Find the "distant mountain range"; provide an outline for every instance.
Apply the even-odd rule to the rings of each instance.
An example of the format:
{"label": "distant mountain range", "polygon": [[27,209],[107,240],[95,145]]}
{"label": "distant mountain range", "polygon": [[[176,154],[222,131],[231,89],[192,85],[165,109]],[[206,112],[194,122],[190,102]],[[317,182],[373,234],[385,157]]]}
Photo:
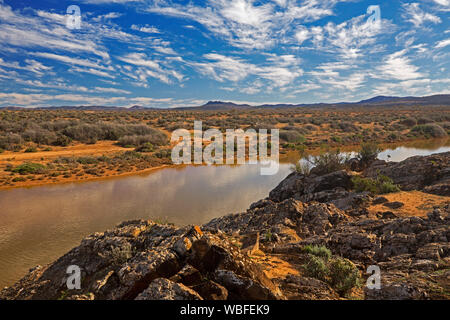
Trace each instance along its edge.
{"label": "distant mountain range", "polygon": [[[420,97],[405,97],[383,96],[378,96],[357,102],[324,103],[308,104],[263,104],[259,105],[237,104],[232,102],[214,101],[210,101],[203,105],[195,107],[182,107],[172,108],[169,110],[222,110],[243,109],[266,108],[286,108],[303,107],[307,108],[344,107],[369,106],[380,106],[384,107],[405,106],[411,106],[415,105],[420,106],[450,106],[450,94],[444,94],[440,95],[436,95]],[[136,105],[129,108],[109,106],[55,106],[47,107],[44,109],[84,110],[168,110],[166,109],[147,107]],[[24,109],[21,107],[10,106],[4,107],[1,109],[16,110]]]}
{"label": "distant mountain range", "polygon": [[382,96],[377,96],[370,99],[364,100],[357,102],[322,103],[310,104],[265,104],[254,106],[246,104],[236,104],[232,102],[210,101],[202,106],[194,107],[181,107],[175,109],[188,109],[211,110],[225,110],[236,109],[259,108],[282,108],[305,107],[341,107],[364,106],[384,106],[388,107],[392,106],[409,105],[433,105],[450,106],[450,94],[446,95],[436,95],[421,97],[404,97]]}

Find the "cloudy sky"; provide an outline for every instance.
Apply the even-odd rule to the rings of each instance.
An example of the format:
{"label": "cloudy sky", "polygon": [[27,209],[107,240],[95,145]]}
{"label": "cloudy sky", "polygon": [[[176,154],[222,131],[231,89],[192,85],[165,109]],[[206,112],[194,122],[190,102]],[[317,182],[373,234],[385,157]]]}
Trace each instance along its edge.
{"label": "cloudy sky", "polygon": [[[93,105],[167,107],[199,105],[209,100],[255,103],[300,103],[356,101],[378,95],[425,95],[450,92],[450,0],[397,1],[319,0],[177,0],[84,0],[72,1],[0,0],[0,106]],[[66,11],[71,4],[80,7],[81,21],[79,30]]]}

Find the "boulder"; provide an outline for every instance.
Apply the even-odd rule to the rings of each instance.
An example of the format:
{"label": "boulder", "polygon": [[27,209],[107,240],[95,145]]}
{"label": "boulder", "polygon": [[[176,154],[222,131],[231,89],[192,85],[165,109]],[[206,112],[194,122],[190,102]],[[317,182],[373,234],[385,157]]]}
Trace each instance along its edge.
{"label": "boulder", "polygon": [[173,282],[167,279],[161,278],[157,278],[151,282],[149,286],[136,297],[135,300],[203,300],[201,296],[198,293],[182,284]]}
{"label": "boulder", "polygon": [[393,162],[377,161],[373,163],[363,172],[364,176],[374,178],[381,174],[389,177],[403,190],[422,190],[425,192],[449,196],[450,192],[449,184],[450,178],[450,152],[440,153],[427,156],[414,156],[400,162]]}

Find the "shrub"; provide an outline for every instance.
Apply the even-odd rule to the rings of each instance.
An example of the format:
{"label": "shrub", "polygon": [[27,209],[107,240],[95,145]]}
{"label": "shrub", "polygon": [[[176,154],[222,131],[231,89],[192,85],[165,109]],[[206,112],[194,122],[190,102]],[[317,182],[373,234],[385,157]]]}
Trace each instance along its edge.
{"label": "shrub", "polygon": [[96,143],[98,139],[101,135],[101,131],[99,127],[95,125],[91,124],[79,124],[81,125],[72,126],[64,129],[63,133],[70,138],[79,141],[83,143],[91,144]]}
{"label": "shrub", "polygon": [[306,142],[306,141],[305,137],[298,132],[293,130],[281,130],[279,134],[280,139],[281,139],[287,142],[294,143],[302,143]]}
{"label": "shrub", "polygon": [[26,148],[24,152],[27,153],[32,153],[37,152],[37,151],[36,147],[32,146],[27,148]]}
{"label": "shrub", "polygon": [[365,143],[361,144],[361,149],[358,154],[357,157],[360,162],[364,165],[367,165],[377,159],[378,155],[381,150],[380,149],[376,143],[372,143],[368,142],[370,143]]}
{"label": "shrub", "polygon": [[130,243],[125,243],[124,245],[120,246],[111,247],[109,252],[108,253],[109,258],[113,261],[112,262],[118,265],[122,264],[125,262],[133,256],[133,252],[132,247]]}
{"label": "shrub", "polygon": [[354,124],[349,122],[342,122],[338,124],[338,128],[342,130],[344,132],[358,132],[359,128]]}
{"label": "shrub", "polygon": [[360,275],[358,270],[354,264],[349,260],[341,257],[337,257],[332,259],[328,265],[329,271],[329,283],[340,295],[344,295],[348,293],[351,289],[360,285]]}
{"label": "shrub", "polygon": [[430,123],[434,122],[433,121],[432,119],[425,117],[420,117],[419,119],[418,117],[417,124],[420,125]]}
{"label": "shrub", "polygon": [[344,169],[348,160],[348,155],[343,154],[338,150],[334,151],[329,151],[321,154],[321,155],[313,157],[307,155],[304,159],[314,166],[314,173],[321,175],[326,174]]}
{"label": "shrub", "polygon": [[12,179],[12,182],[23,182],[27,180],[25,177],[16,177]]}
{"label": "shrub", "polygon": [[19,165],[13,169],[12,168],[12,172],[22,174],[22,175],[29,174],[41,174],[45,172],[47,168],[43,165],[38,163],[27,163],[29,162]]}
{"label": "shrub", "polygon": [[90,156],[87,156],[83,157],[78,157],[75,161],[81,164],[95,164],[99,162],[97,158]]}
{"label": "shrub", "polygon": [[167,136],[162,132],[154,132],[153,134],[143,135],[130,135],[122,137],[119,139],[118,144],[123,147],[130,146],[136,147],[149,143],[153,145],[163,145],[167,143]]}
{"label": "shrub", "polygon": [[409,117],[411,118],[407,118],[400,121],[398,122],[401,124],[408,127],[412,127],[416,125],[417,124],[417,120],[415,118]]}
{"label": "shrub", "polygon": [[324,260],[319,257],[310,254],[309,257],[308,261],[304,266],[304,270],[306,275],[320,280],[325,281],[327,280],[327,275],[329,271],[327,266]]}
{"label": "shrub", "polygon": [[299,173],[304,175],[307,176],[310,174],[311,169],[311,165],[309,162],[305,162],[299,161],[294,164],[296,165],[292,165],[291,170],[291,171]]}
{"label": "shrub", "polygon": [[324,246],[308,245],[307,245],[303,247],[302,251],[309,254],[319,257],[324,258],[322,259],[328,260],[331,258],[332,254],[330,250]]}
{"label": "shrub", "polygon": [[446,137],[447,135],[446,131],[440,126],[436,124],[432,123],[434,124],[428,124],[418,125],[412,128],[411,132],[423,135],[426,137],[430,137],[437,138]]}
{"label": "shrub", "polygon": [[308,261],[303,265],[303,269],[306,276],[312,277],[328,283],[332,287],[341,295],[345,295],[349,293],[351,289],[360,285],[360,274],[357,268],[350,260],[340,257],[332,257],[330,250],[323,246],[314,246],[308,245],[303,248],[303,252],[308,252]]}
{"label": "shrub", "polygon": [[17,146],[19,146],[19,150],[20,150],[20,146],[23,142],[23,140],[21,136],[17,134],[13,133],[7,133],[7,134],[0,136],[0,148],[11,151],[17,150]]}
{"label": "shrub", "polygon": [[22,135],[22,136],[25,140],[34,142],[38,144],[49,145],[53,144],[57,139],[57,135],[53,132],[44,129],[38,128],[34,128],[36,129],[27,129]]}
{"label": "shrub", "polygon": [[369,178],[365,178],[358,176],[352,177],[352,181],[354,189],[358,192],[362,192],[367,191],[376,194],[383,194],[396,192],[400,191],[400,188],[394,184],[392,179],[384,175],[380,175],[375,179]]}
{"label": "shrub", "polygon": [[161,159],[166,158],[170,158],[171,156],[171,151],[167,149],[162,149],[158,150],[155,154],[155,156]]}
{"label": "shrub", "polygon": [[53,143],[53,145],[58,146],[67,146],[71,143],[72,139],[67,136],[63,135],[64,134],[59,134],[56,139]]}
{"label": "shrub", "polygon": [[142,145],[138,146],[135,150],[137,152],[153,152],[154,150],[154,146],[149,142],[147,142]]}

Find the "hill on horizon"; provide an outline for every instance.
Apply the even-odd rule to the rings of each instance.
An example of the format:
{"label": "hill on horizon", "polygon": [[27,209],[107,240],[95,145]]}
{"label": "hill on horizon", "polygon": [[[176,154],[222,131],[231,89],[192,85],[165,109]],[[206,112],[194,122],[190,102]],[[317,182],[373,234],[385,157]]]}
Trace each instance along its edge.
{"label": "hill on horizon", "polygon": [[[407,97],[383,96],[377,96],[357,102],[316,103],[310,104],[262,104],[258,105],[242,104],[231,102],[215,100],[209,101],[203,105],[190,107],[163,108],[159,108],[136,105],[129,107],[101,106],[59,106],[39,107],[35,109],[50,109],[79,110],[207,110],[211,111],[218,110],[246,109],[267,108],[284,108],[307,107],[343,107],[366,106],[381,106],[388,107],[414,105],[429,105],[450,106],[450,94],[430,95],[432,96],[415,97],[411,96]],[[14,110],[27,109],[27,107],[7,106],[0,109],[7,110]]]}

